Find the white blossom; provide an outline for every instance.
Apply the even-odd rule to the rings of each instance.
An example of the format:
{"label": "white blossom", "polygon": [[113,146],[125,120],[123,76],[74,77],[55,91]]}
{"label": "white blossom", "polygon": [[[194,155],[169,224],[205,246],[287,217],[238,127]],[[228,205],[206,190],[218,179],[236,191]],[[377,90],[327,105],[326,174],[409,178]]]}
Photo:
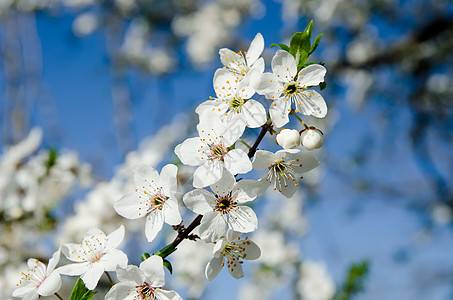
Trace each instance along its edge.
{"label": "white blossom", "polygon": [[280,133],[276,135],[276,142],[285,149],[290,149],[296,147],[300,144],[300,136],[298,131],[294,129],[288,129],[284,128],[286,129],[282,129]]}
{"label": "white blossom", "polygon": [[306,260],[302,262],[300,269],[300,277],[297,283],[297,287],[303,299],[310,300],[322,300],[331,299],[335,293],[335,284],[330,276],[327,271],[325,265],[315,262]]}
{"label": "white blossom", "polygon": [[206,278],[211,281],[217,276],[225,264],[225,259],[226,261],[227,269],[234,278],[238,279],[243,277],[244,275],[242,267],[243,260],[254,260],[259,258],[261,253],[260,248],[252,241],[247,238],[241,240],[241,234],[230,229],[227,233],[227,235],[218,241],[214,247],[213,252],[213,257],[206,267]]}
{"label": "white blossom", "polygon": [[57,269],[62,274],[72,276],[77,276],[81,275],[81,278],[84,282],[86,287],[91,290],[95,288],[100,278],[105,271],[115,271],[118,264],[121,268],[127,265],[128,257],[120,250],[116,249],[123,240],[125,232],[124,226],[122,224],[117,230],[106,236],[102,231],[96,228],[89,230],[83,239],[81,244],[68,243],[63,245],[62,252],[67,258],[76,263],[63,266]]}
{"label": "white blossom", "polygon": [[265,73],[261,76],[261,80],[256,89],[259,94],[262,94],[273,101],[269,109],[270,116],[276,127],[281,127],[290,121],[288,116],[293,102],[295,107],[295,112],[299,112],[305,115],[312,115],[319,118],[323,118],[327,113],[327,106],[324,100],[320,94],[312,89],[308,90],[311,86],[316,86],[323,82],[326,70],[323,66],[315,64],[306,67],[297,72],[297,66],[296,61],[292,55],[286,51],[282,50],[278,50],[272,60],[272,69],[273,73]]}
{"label": "white blossom", "polygon": [[323,133],[318,129],[314,127],[309,127],[302,132],[300,136],[300,142],[305,149],[310,150],[321,148],[323,144]]}
{"label": "white blossom", "polygon": [[163,167],[160,175],[154,168],[146,165],[141,165],[137,167],[134,173],[135,191],[127,194],[114,204],[115,211],[122,216],[129,219],[136,219],[146,216],[145,234],[150,243],[161,230],[164,222],[171,225],[178,225],[181,221],[176,195],[177,191],[177,167],[171,163]]}

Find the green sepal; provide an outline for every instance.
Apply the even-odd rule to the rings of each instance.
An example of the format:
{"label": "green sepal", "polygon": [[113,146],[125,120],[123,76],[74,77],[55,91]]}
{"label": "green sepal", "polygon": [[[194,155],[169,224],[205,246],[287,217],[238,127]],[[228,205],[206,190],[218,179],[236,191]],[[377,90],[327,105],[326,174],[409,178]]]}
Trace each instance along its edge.
{"label": "green sepal", "polygon": [[326,88],[327,84],[326,82],[322,82],[318,85],[320,86],[320,90],[322,90]]}
{"label": "green sepal", "polygon": [[280,44],[274,43],[269,46],[272,48],[276,46],[278,46],[283,50],[287,51],[288,52],[290,51],[290,47],[284,44]]}
{"label": "green sepal", "polygon": [[150,256],[150,254],[148,253],[143,253],[140,258],[142,262],[149,258]]}
{"label": "green sepal", "polygon": [[163,264],[169,271],[171,275],[172,273],[172,266],[170,262],[168,260],[164,259],[163,260]]}
{"label": "green sepal", "polygon": [[86,288],[84,282],[79,278],[76,283],[71,293],[70,298],[69,300],[91,300],[93,296],[98,292],[96,291],[92,291]]}
{"label": "green sepal", "polygon": [[322,34],[318,35],[315,39],[314,43],[312,44],[310,49],[309,54],[310,55],[315,51],[319,44],[321,39],[324,34],[323,32]]}
{"label": "green sepal", "polygon": [[156,253],[154,254],[160,256],[163,258],[167,257],[168,256],[172,253],[176,251],[178,249],[172,244],[170,244],[160,250]]}

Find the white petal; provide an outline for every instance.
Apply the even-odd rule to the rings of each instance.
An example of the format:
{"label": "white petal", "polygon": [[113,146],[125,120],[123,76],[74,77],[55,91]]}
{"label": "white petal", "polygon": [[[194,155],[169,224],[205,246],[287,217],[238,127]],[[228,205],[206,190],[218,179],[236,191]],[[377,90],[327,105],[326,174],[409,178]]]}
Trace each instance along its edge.
{"label": "white petal", "polygon": [[218,256],[220,257],[213,257],[207,265],[205,271],[205,275],[208,280],[211,281],[218,275],[222,268],[223,267],[222,264],[224,261],[224,257],[222,256]]}
{"label": "white petal", "polygon": [[166,201],[164,206],[163,207],[164,222],[170,225],[177,225],[182,222],[181,216],[179,210],[177,201],[170,198]]}
{"label": "white petal", "polygon": [[317,64],[313,64],[315,65],[310,65],[304,68],[299,72],[298,81],[301,85],[305,85],[306,87],[319,85],[322,82],[324,82],[324,77],[327,71],[324,66]]}
{"label": "white petal", "polygon": [[271,105],[269,109],[269,112],[271,119],[276,127],[279,128],[283,126],[289,122],[289,117],[288,115],[290,111],[290,101],[287,99],[281,98],[283,99],[275,100]]}
{"label": "white petal", "polygon": [[148,214],[146,221],[145,228],[145,234],[149,242],[153,241],[162,228],[164,222],[163,221],[163,215],[161,211],[160,210],[156,210]]}
{"label": "white petal", "polygon": [[279,81],[276,75],[275,75],[271,73],[264,73],[260,76],[260,80],[255,83],[254,82],[254,87],[257,93],[266,96],[266,98],[270,99],[271,97],[267,95],[274,94],[276,90],[282,89],[282,85]]}
{"label": "white petal", "polygon": [[285,197],[290,198],[295,194],[297,188],[295,184],[293,182],[289,182],[286,187],[284,186],[283,185],[280,192],[285,196]]}
{"label": "white petal", "polygon": [[104,272],[104,266],[102,263],[98,262],[96,263],[92,263],[90,267],[81,277],[81,278],[85,284],[86,288],[90,290],[94,290],[96,287],[100,278]]}
{"label": "white petal", "polygon": [[133,300],[135,296],[139,296],[137,292],[136,291],[135,286],[130,282],[119,282],[113,286],[105,296],[105,300]]}
{"label": "white petal", "polygon": [[299,112],[305,115],[313,115],[314,117],[321,118],[325,117],[328,111],[326,103],[322,96],[317,92],[313,90],[307,90],[301,93],[301,100],[296,103],[296,107]]}
{"label": "white petal", "polygon": [[224,166],[223,162],[217,160],[214,161],[208,161],[198,167],[195,171],[193,175],[193,186],[199,188],[205,187],[212,184],[216,182],[221,178]]}
{"label": "white petal", "polygon": [[27,285],[25,286],[20,286],[13,290],[12,295],[13,297],[17,297],[24,298],[26,294],[35,294],[37,299],[38,294],[37,296],[36,290],[37,290],[36,286]]}
{"label": "white petal", "polygon": [[174,151],[183,164],[193,166],[197,166],[202,163],[201,154],[197,151],[205,145],[198,136],[193,138],[189,138],[184,141],[178,148],[178,152]]}
{"label": "white petal", "polygon": [[263,58],[259,58],[253,65],[243,80],[247,82],[247,84],[251,87],[256,91],[260,84],[261,80],[265,67],[265,63]]}
{"label": "white petal", "polygon": [[120,281],[130,281],[135,283],[135,285],[140,285],[144,283],[146,279],[146,277],[142,270],[140,270],[137,266],[133,265],[129,265],[124,268],[118,267],[117,266],[116,272],[117,276]]}
{"label": "white petal", "polygon": [[289,157],[290,157],[300,152],[300,150],[298,149],[283,149],[285,150],[280,150],[275,153],[274,156],[276,160],[283,160],[287,161]]}
{"label": "white petal", "polygon": [[111,249],[118,247],[120,245],[124,238],[125,233],[125,229],[123,225],[120,225],[120,227],[108,235],[106,241],[105,246],[105,250],[106,252],[110,250]]}
{"label": "white petal", "polygon": [[239,78],[231,72],[225,69],[220,69],[216,71],[214,78],[214,87],[216,94],[219,99],[231,99],[236,93],[238,85]]}
{"label": "white petal", "polygon": [[134,182],[136,187],[139,188],[148,187],[150,181],[152,180],[156,181],[159,179],[159,175],[157,171],[155,169],[148,165],[144,164],[141,164],[134,167]]}
{"label": "white petal", "polygon": [[200,226],[199,230],[200,234],[200,238],[207,242],[216,242],[221,237],[225,235],[227,228],[226,222],[221,215],[217,212],[210,211],[203,216]]}
{"label": "white petal", "polygon": [[162,287],[165,283],[165,275],[163,265],[163,261],[162,257],[155,255],[154,255],[143,261],[140,265],[140,269],[146,274],[147,280],[147,281],[151,286],[156,287]]}
{"label": "white petal", "polygon": [[265,110],[262,104],[252,99],[249,99],[242,107],[242,113],[243,113],[245,117],[247,122],[247,126],[251,128],[256,128],[261,126],[266,123],[267,119],[266,111]]}
{"label": "white petal", "polygon": [[228,170],[224,169],[223,174],[220,180],[216,183],[210,186],[211,189],[214,193],[215,194],[219,196],[224,196],[228,194],[232,191],[236,181],[234,177]]}
{"label": "white petal", "polygon": [[245,64],[245,62],[243,58],[238,55],[238,54],[231,50],[226,48],[223,48],[219,50],[219,51],[221,62],[225,67],[236,70],[240,70],[240,68],[238,64],[238,62],[244,64]]}
{"label": "white petal", "polygon": [[240,203],[251,201],[257,197],[262,188],[262,182],[255,180],[243,179],[237,183],[235,188],[238,189],[237,200]]}
{"label": "white petal", "polygon": [[257,60],[263,51],[264,47],[264,41],[263,37],[259,32],[252,41],[248,50],[246,54],[246,57],[247,65],[250,66]]}
{"label": "white petal", "polygon": [[309,171],[319,166],[320,162],[319,161],[316,157],[310,155],[300,154],[295,156],[291,159],[292,163],[292,166],[293,170],[297,173],[304,173]]}
{"label": "white petal", "polygon": [[77,262],[84,262],[86,257],[84,254],[84,250],[80,244],[69,243],[62,245],[62,251],[66,258],[72,261]]}
{"label": "white petal", "polygon": [[78,276],[86,272],[89,268],[91,263],[89,262],[85,262],[81,263],[69,264],[55,269],[61,274],[71,276]]}
{"label": "white petal", "polygon": [[157,289],[155,292],[158,297],[158,299],[178,300],[182,300],[181,296],[176,292],[171,290],[169,291],[161,289]]}
{"label": "white petal", "polygon": [[50,258],[48,263],[47,270],[46,274],[48,275],[54,270],[60,259],[61,253],[61,246],[52,256],[52,258]]}
{"label": "white petal", "polygon": [[224,156],[225,167],[231,174],[235,175],[239,173],[242,174],[246,173],[252,170],[252,164],[249,158],[245,152],[243,150],[239,149],[234,149],[230,151]]}
{"label": "white petal", "polygon": [[227,233],[226,238],[228,241],[232,241],[237,239],[241,237],[243,233],[235,231],[231,229],[228,229]]}
{"label": "white petal", "polygon": [[271,63],[272,69],[274,74],[278,77],[280,81],[287,82],[291,81],[297,73],[297,67],[296,62],[293,56],[289,52],[282,50],[278,50],[274,56]]}
{"label": "white petal", "polygon": [[242,264],[237,263],[233,263],[228,269],[228,270],[232,276],[236,279],[239,279],[243,277],[244,275],[242,267]]}
{"label": "white petal", "polygon": [[173,191],[174,193],[177,189],[177,175],[178,169],[176,165],[172,164],[166,164],[162,169],[160,174],[159,183],[161,187],[163,187],[166,196],[169,196]]}
{"label": "white petal", "polygon": [[42,282],[37,291],[38,294],[44,296],[49,296],[53,294],[59,290],[62,284],[60,273],[55,270]]}
{"label": "white petal", "polygon": [[139,194],[136,192],[132,192],[124,195],[121,199],[117,200],[114,204],[114,208],[117,213],[123,217],[129,219],[136,219],[144,216],[144,214],[146,211],[146,202],[144,198],[139,198]]}
{"label": "white petal", "polygon": [[224,145],[229,147],[230,146],[234,144],[243,134],[245,129],[243,122],[232,122],[224,125],[225,127],[222,132],[222,140]]}
{"label": "white petal", "polygon": [[116,249],[112,249],[102,257],[100,261],[104,264],[104,267],[105,271],[116,271],[117,266],[122,267],[122,268],[126,267],[128,262],[128,258],[126,254],[120,250]]}
{"label": "white petal", "polygon": [[259,258],[261,254],[261,251],[257,244],[252,241],[248,240],[249,241],[244,241],[243,246],[245,250],[245,255],[244,259],[249,260],[255,260]]}
{"label": "white petal", "polygon": [[230,228],[235,231],[245,233],[255,231],[258,227],[258,222],[257,217],[253,210],[247,206],[240,206],[235,210],[230,212],[229,224]]}
{"label": "white petal", "polygon": [[208,100],[202,103],[196,108],[195,112],[200,115],[205,113],[209,111],[216,113],[218,115],[224,115],[228,108],[228,104],[224,101],[219,100],[215,99],[217,100]]}
{"label": "white petal", "polygon": [[197,189],[186,193],[183,197],[183,201],[186,206],[195,213],[203,215],[212,210],[212,207],[208,204],[215,202],[215,198],[212,194],[207,191],[203,189]]}
{"label": "white petal", "polygon": [[274,159],[275,157],[273,153],[269,151],[265,150],[257,150],[254,156],[253,161],[253,169],[259,170],[263,170],[269,168],[270,165],[274,163]]}

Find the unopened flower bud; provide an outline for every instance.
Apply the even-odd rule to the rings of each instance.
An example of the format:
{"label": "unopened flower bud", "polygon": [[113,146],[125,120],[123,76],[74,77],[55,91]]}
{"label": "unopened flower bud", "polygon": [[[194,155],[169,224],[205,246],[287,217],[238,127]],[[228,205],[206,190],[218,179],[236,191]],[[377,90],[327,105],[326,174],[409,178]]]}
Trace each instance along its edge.
{"label": "unopened flower bud", "polygon": [[300,142],[305,149],[310,150],[317,149],[323,146],[323,133],[318,129],[314,127],[309,127],[302,131],[301,135],[300,136]]}
{"label": "unopened flower bud", "polygon": [[282,129],[280,133],[276,135],[276,142],[285,149],[290,149],[298,146],[300,142],[299,132],[297,130],[291,129]]}

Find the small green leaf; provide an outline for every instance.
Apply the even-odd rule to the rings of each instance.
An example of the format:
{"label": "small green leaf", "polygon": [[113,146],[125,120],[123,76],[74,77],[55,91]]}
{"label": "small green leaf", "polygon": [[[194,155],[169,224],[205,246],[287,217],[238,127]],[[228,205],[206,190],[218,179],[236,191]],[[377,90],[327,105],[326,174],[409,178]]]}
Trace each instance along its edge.
{"label": "small green leaf", "polygon": [[308,54],[310,50],[310,40],[307,33],[298,32],[293,35],[293,36],[290,42],[290,50],[289,52],[295,57],[297,65],[300,66],[300,65],[305,63],[305,62],[308,58]]}
{"label": "small green leaf", "polygon": [[310,49],[309,54],[310,55],[315,51],[319,44],[321,39],[324,34],[323,32],[322,34],[318,35],[315,39],[314,43],[312,44]]}
{"label": "small green leaf", "polygon": [[311,40],[313,25],[313,20],[311,20],[307,26],[304,31],[304,33],[306,33],[308,37],[308,40]]}
{"label": "small green leaf", "polygon": [[319,85],[321,90],[325,89],[327,85],[327,83],[325,82],[321,82]]}
{"label": "small green leaf", "polygon": [[150,254],[148,253],[143,253],[140,258],[141,258],[141,260],[142,262],[149,258],[150,256]]}
{"label": "small green leaf", "polygon": [[91,300],[93,296],[97,293],[96,291],[92,291],[86,288],[84,282],[79,278],[76,283],[71,293],[70,298],[69,300]]}
{"label": "small green leaf", "polygon": [[163,265],[169,270],[170,274],[172,274],[172,266],[171,264],[168,260],[164,259],[163,261]]}
{"label": "small green leaf", "polygon": [[284,44],[280,44],[275,43],[271,44],[271,48],[276,47],[274,46],[279,46],[281,49],[289,52],[290,51],[290,47]]}

